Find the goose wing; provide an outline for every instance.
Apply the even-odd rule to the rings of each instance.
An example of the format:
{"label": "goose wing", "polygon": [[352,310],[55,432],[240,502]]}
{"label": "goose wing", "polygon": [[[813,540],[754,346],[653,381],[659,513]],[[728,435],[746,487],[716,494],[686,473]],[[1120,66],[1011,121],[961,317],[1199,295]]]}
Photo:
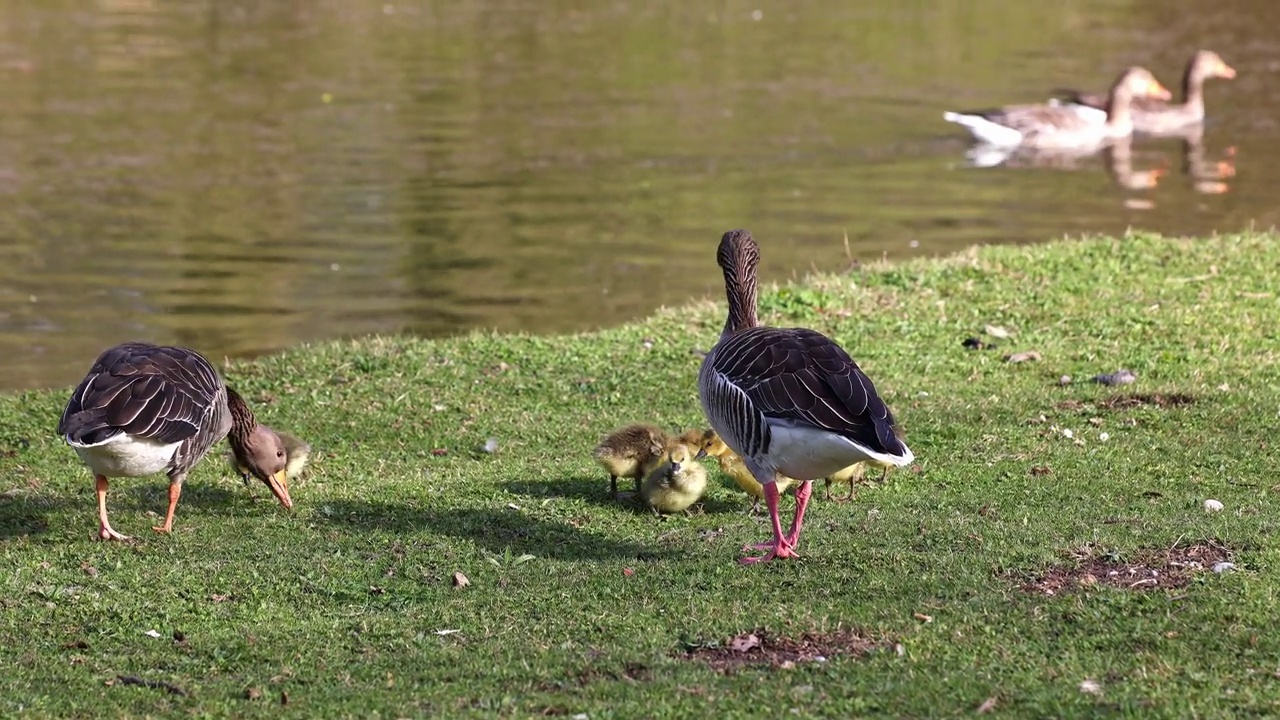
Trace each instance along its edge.
{"label": "goose wing", "polygon": [[59,423],[58,432],[74,442],[85,444],[99,443],[121,433],[165,443],[181,442],[195,435],[218,399],[222,381],[213,366],[197,352],[184,348],[127,342],[104,351],[71,396]]}
{"label": "goose wing", "polygon": [[876,452],[903,455],[906,449],[894,433],[895,421],[891,412],[878,395],[872,382],[841,347],[825,335],[809,329],[752,328],[730,336],[716,350],[712,359],[713,371],[743,394],[753,410],[765,419],[807,425],[836,433]]}

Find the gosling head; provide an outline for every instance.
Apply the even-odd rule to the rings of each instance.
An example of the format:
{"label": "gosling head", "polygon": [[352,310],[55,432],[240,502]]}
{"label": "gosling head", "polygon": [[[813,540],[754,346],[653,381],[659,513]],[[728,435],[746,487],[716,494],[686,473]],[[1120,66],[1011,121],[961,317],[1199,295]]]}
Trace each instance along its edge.
{"label": "gosling head", "polygon": [[696,450],[695,459],[700,459],[711,453],[711,449],[716,442],[722,444],[714,430],[708,429],[704,430],[696,429],[686,430],[678,439],[678,442]]}

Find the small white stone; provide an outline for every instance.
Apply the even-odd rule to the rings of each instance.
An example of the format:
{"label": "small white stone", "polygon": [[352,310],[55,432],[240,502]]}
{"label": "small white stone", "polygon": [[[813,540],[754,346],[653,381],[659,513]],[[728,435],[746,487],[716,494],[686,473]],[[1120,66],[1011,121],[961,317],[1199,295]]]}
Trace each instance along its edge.
{"label": "small white stone", "polygon": [[1069,439],[1073,438],[1074,434],[1072,430],[1068,428],[1064,428],[1061,432],[1063,436]]}
{"label": "small white stone", "polygon": [[1217,512],[1224,509],[1223,503],[1215,499],[1206,499],[1203,504],[1205,512]]}
{"label": "small white stone", "polygon": [[1100,695],[1102,692],[1102,686],[1098,681],[1091,679],[1086,679],[1079,684],[1079,690],[1083,693],[1094,695]]}
{"label": "small white stone", "polygon": [[1101,432],[1098,436],[1099,441],[1104,442],[1108,441],[1110,437],[1108,432]]}
{"label": "small white stone", "polygon": [[1213,572],[1218,573],[1222,573],[1235,568],[1234,563],[1222,561],[1214,564],[1212,568]]}
{"label": "small white stone", "polygon": [[763,16],[763,10],[757,9],[752,12],[751,16],[754,21],[758,21],[762,20]]}

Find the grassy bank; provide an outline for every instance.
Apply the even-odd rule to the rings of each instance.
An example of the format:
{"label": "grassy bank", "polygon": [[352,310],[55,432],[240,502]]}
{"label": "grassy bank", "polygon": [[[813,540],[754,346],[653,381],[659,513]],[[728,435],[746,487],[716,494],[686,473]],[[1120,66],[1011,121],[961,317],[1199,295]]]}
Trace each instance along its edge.
{"label": "grassy bank", "polygon": [[[636,419],[683,427],[699,424],[696,351],[715,342],[723,304],[706,302],[602,333],[559,338],[477,336],[440,342],[377,338],[309,347],[225,370],[269,424],[298,432],[318,448],[310,473],[294,486],[295,512],[283,512],[260,485],[248,493],[222,463],[206,461],[188,479],[172,537],[149,533],[164,499],[164,479],[117,481],[109,500],[114,526],[139,538],[128,545],[97,543],[91,477],[53,433],[66,390],[0,397],[0,548],[5,569],[0,597],[0,712],[69,716],[192,714],[278,715],[321,716],[504,715],[687,716],[713,705],[715,717],[968,715],[986,703],[992,716],[1075,716],[1105,711],[1149,717],[1280,712],[1280,635],[1275,634],[1279,466],[1273,448],[1280,398],[1277,237],[1251,235],[1188,241],[1138,237],[984,249],[948,259],[852,270],[762,294],[766,322],[812,326],[834,336],[862,363],[901,418],[919,462],[844,504],[815,499],[799,560],[745,569],[734,562],[742,544],[766,539],[765,524],[716,473],[702,514],[661,521],[607,496],[607,480],[590,459],[590,447],[610,427]],[[769,646],[808,636],[813,649],[794,662],[719,670],[688,655],[753,631]],[[961,347],[989,323],[1015,333],[992,351]],[[1086,380],[1124,367],[1137,374],[1132,385],[1107,387]],[[1236,569],[1219,574],[1167,563],[1229,559]],[[1041,360],[1006,364],[1005,352],[1036,350]],[[168,683],[184,693],[130,684],[118,676]],[[716,655],[733,661],[757,657],[755,651]],[[1224,511],[1205,513],[1206,498],[1221,500]],[[701,260],[713,272],[712,237]]]}

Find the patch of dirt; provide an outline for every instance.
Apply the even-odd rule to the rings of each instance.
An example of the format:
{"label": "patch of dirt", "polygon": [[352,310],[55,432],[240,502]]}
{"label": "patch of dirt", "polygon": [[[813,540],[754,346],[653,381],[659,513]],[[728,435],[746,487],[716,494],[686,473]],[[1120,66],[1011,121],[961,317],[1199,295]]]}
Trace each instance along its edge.
{"label": "patch of dirt", "polygon": [[1142,406],[1152,406],[1164,409],[1174,407],[1182,407],[1194,404],[1196,400],[1193,396],[1181,393],[1144,393],[1112,396],[1099,402],[1099,406],[1111,410],[1122,410]]}
{"label": "patch of dirt", "polygon": [[1072,566],[1052,566],[1030,580],[1021,584],[1019,589],[1029,593],[1050,596],[1096,586],[1103,586],[1131,590],[1172,589],[1186,586],[1197,573],[1212,571],[1214,564],[1230,560],[1230,550],[1215,543],[1199,543],[1170,549],[1140,550],[1132,558],[1109,554],[1098,554],[1095,548],[1086,548],[1075,554],[1076,563]]}
{"label": "patch of dirt", "polygon": [[1056,408],[1061,410],[1078,411],[1085,410],[1093,404],[1098,408],[1113,411],[1127,410],[1138,407],[1149,406],[1164,409],[1189,406],[1196,402],[1196,398],[1192,395],[1181,393],[1141,393],[1137,394],[1122,394],[1100,399],[1094,403],[1088,403],[1077,400],[1068,400],[1057,403]]}
{"label": "patch of dirt", "polygon": [[874,650],[892,646],[892,641],[869,637],[853,631],[843,630],[830,633],[806,633],[797,638],[776,635],[764,630],[756,630],[733,638],[725,642],[689,647],[676,656],[686,660],[702,662],[721,672],[737,670],[747,666],[763,666],[786,669],[804,662],[825,662],[833,658],[845,656],[862,657]]}

